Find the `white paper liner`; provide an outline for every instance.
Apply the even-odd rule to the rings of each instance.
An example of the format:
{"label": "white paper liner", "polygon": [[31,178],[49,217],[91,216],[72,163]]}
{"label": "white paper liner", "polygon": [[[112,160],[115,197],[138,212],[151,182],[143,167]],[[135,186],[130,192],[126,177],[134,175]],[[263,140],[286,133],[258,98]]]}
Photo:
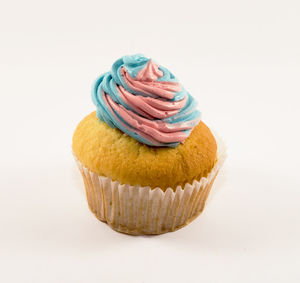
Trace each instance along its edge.
{"label": "white paper liner", "polygon": [[207,177],[202,177],[200,181],[194,180],[192,184],[186,184],[183,189],[180,185],[174,191],[171,187],[164,191],[158,187],[153,189],[149,187],[133,186],[126,184],[122,184],[118,181],[112,181],[109,177],[100,176],[86,168],[75,158],[84,180],[88,203],[91,210],[99,220],[107,223],[110,227],[119,232],[135,235],[144,234],[160,234],[176,230],[186,225],[198,216],[202,211],[215,178],[226,158],[226,149],[224,143],[217,137],[217,162]]}

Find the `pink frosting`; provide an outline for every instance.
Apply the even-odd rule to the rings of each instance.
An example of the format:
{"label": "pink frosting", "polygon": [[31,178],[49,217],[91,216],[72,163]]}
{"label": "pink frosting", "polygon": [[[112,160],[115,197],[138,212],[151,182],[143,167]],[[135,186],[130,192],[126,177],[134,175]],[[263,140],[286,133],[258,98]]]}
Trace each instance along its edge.
{"label": "pink frosting", "polygon": [[180,101],[171,102],[163,99],[157,99],[150,97],[146,97],[134,95],[129,92],[121,86],[118,86],[118,90],[121,98],[138,113],[150,119],[156,118],[159,119],[164,119],[172,116],[178,113],[183,106],[185,105],[187,98],[186,96]]}
{"label": "pink frosting", "polygon": [[188,137],[188,133],[183,131],[193,128],[198,122],[197,120],[175,123],[167,123],[160,120],[174,116],[184,107],[187,101],[187,96],[178,101],[170,101],[174,96],[174,92],[179,92],[182,86],[176,82],[157,81],[157,79],[163,76],[163,72],[159,69],[158,65],[150,59],[146,66],[140,70],[135,78],[132,78],[124,67],[120,70],[126,84],[133,90],[149,96],[135,95],[126,90],[122,85],[116,85],[121,99],[134,111],[132,111],[117,103],[108,95],[102,91],[101,95],[109,110],[114,117],[114,119],[129,131],[133,129],[135,133],[149,141],[154,145],[160,145],[160,143],[167,143],[182,142]]}
{"label": "pink frosting", "polygon": [[167,99],[171,99],[174,98],[174,92],[178,92],[181,90],[181,86],[179,83],[175,82],[160,81],[156,81],[158,78],[163,76],[162,70],[159,70],[158,65],[151,60],[150,59],[146,66],[137,74],[136,78],[132,78],[128,73],[124,67],[121,69],[121,73],[125,82],[132,90],[143,93],[147,94],[152,97],[159,97]]}
{"label": "pink frosting", "polygon": [[[128,130],[131,131],[132,129],[120,120],[114,112],[113,108],[116,103],[114,103],[112,99],[108,95],[103,92],[101,94],[103,99],[105,102],[109,110],[114,117],[118,122],[119,123]],[[161,144],[153,138],[147,134],[143,132],[138,129],[135,129],[136,133],[145,139],[146,139],[154,145],[158,146]]]}
{"label": "pink frosting", "polygon": [[[107,95],[105,95],[108,102],[110,106],[111,110],[113,109],[118,112],[119,115],[130,125],[136,129],[135,131],[140,135],[146,138],[153,137],[157,141],[165,143],[180,142],[186,139],[187,135],[182,131],[178,131],[178,127],[172,129],[165,123],[160,122],[160,123],[155,122],[142,118],[131,111],[130,110],[126,110],[123,106],[116,103]],[[121,123],[121,120],[117,118]]]}

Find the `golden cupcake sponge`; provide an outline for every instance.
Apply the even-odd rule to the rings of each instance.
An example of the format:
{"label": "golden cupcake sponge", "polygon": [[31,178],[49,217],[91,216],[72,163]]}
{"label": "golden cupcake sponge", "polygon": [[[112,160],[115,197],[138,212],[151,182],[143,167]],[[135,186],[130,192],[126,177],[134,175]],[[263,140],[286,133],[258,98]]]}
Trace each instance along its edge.
{"label": "golden cupcake sponge", "polygon": [[216,161],[217,144],[214,137],[207,126],[202,121],[195,127],[189,137],[181,144],[175,148],[151,147],[141,143],[117,129],[112,128],[97,118],[96,112],[92,112],[81,121],[77,127],[73,136],[73,151],[76,157],[85,167],[101,176],[109,177],[113,180],[118,180],[122,183],[131,185],[148,186],[152,188],[159,187],[164,191],[169,187],[175,190],[178,185],[184,186],[187,183],[192,183],[194,179],[199,180],[207,175],[212,169]]}

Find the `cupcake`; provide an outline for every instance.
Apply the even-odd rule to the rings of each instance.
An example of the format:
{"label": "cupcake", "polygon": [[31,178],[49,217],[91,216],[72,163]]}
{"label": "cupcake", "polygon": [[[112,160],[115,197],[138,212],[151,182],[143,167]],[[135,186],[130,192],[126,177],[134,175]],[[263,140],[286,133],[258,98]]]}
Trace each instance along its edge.
{"label": "cupcake", "polygon": [[143,55],[139,55],[125,56],[116,61],[109,72],[103,74],[96,80],[92,90],[92,99],[97,111],[91,113],[81,121],[74,132],[72,149],[84,182],[89,207],[98,219],[106,223],[116,231],[134,235],[145,234],[160,234],[176,230],[186,225],[198,216],[202,211],[215,178],[225,158],[225,152],[221,144],[202,120],[196,101],[169,70]]}

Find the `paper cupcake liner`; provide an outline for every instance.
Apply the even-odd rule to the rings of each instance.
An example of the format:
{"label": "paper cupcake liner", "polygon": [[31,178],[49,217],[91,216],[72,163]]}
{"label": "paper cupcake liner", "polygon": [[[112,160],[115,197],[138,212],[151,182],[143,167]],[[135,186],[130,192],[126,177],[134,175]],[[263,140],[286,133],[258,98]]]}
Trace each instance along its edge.
{"label": "paper cupcake liner", "polygon": [[218,172],[226,158],[226,152],[224,143],[218,140],[217,162],[207,177],[202,177],[200,181],[194,180],[192,184],[186,184],[183,189],[180,185],[174,191],[171,187],[164,191],[159,187],[152,189],[149,187],[133,186],[126,184],[122,184],[118,181],[113,181],[109,178],[104,176],[100,176],[96,173],[91,171],[85,167],[75,158],[82,175],[84,181],[89,208],[95,215],[100,220],[107,223],[110,227],[116,231],[133,235],[148,234],[160,234],[176,230],[186,225],[196,218],[203,210],[210,190]]}

